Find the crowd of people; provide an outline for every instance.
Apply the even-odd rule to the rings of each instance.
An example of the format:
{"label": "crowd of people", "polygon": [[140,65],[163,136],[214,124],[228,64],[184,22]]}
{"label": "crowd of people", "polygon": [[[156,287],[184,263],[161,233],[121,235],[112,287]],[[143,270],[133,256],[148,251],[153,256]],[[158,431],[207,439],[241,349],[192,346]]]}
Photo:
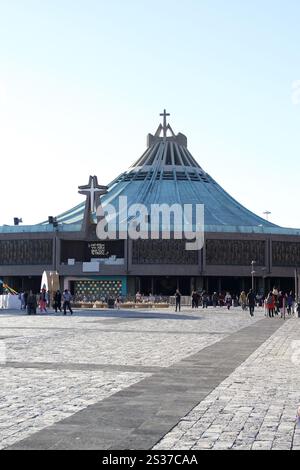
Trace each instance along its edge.
{"label": "crowd of people", "polygon": [[50,292],[45,289],[41,289],[41,290],[37,295],[31,290],[28,292],[19,292],[19,299],[21,303],[21,310],[26,311],[28,315],[32,315],[37,314],[38,309],[40,313],[48,313],[47,309],[51,307],[51,300],[52,302],[52,306],[56,313],[59,311],[62,313],[62,309],[65,316],[68,310],[72,316],[73,312],[71,306],[72,296],[70,292],[66,289],[61,293],[59,289],[55,292],[52,299]]}
{"label": "crowd of people", "polygon": [[[274,287],[267,295],[255,294],[251,288],[248,292],[242,291],[239,296],[235,294],[231,295],[230,291],[220,293],[214,292],[212,295],[205,291],[200,292],[194,289],[191,294],[191,303],[192,309],[197,309],[201,307],[206,310],[209,307],[224,307],[229,310],[233,307],[241,306],[242,310],[249,310],[250,315],[254,317],[254,311],[256,306],[265,307],[265,313],[268,317],[272,317],[285,314],[290,315],[298,313],[300,317],[300,303],[298,304],[292,291],[286,293]],[[21,310],[27,311],[28,315],[36,314],[39,309],[39,313],[47,313],[47,309],[52,306],[56,313],[63,312],[65,316],[68,310],[72,316],[73,312],[71,304],[73,299],[70,291],[66,289],[62,292],[59,289],[55,292],[52,299],[50,292],[42,289],[37,295],[32,292],[20,292],[19,297],[21,304]],[[182,294],[178,288],[174,294],[175,300],[175,311],[181,310],[181,300]],[[106,302],[113,301],[115,307],[119,309],[123,299],[118,295],[114,298],[107,296]],[[144,301],[144,296],[138,291],[135,296],[135,302],[140,303]],[[146,298],[150,301],[155,302],[156,297],[151,294]]]}
{"label": "crowd of people", "polygon": [[[251,288],[246,294],[246,291],[242,291],[239,296],[235,294],[231,295],[230,292],[219,293],[215,292],[211,295],[205,291],[200,292],[194,289],[191,294],[191,300],[192,308],[195,309],[201,307],[205,310],[208,306],[217,307],[226,307],[229,311],[231,307],[241,306],[243,310],[249,310],[250,315],[254,317],[254,311],[256,306],[264,307],[266,314],[270,317],[281,315],[282,317],[285,312],[289,315],[300,312],[300,304],[297,304],[295,297],[292,291],[286,293],[274,287],[266,296],[259,294],[255,294]],[[181,305],[181,294],[178,288],[174,294],[175,300],[175,311],[180,311]]]}

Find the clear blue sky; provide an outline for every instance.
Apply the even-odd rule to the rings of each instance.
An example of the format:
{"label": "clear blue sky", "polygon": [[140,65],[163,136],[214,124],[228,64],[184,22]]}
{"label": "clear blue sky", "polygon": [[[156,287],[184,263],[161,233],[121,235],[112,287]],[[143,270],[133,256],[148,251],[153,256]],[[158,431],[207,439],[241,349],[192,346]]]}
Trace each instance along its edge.
{"label": "clear blue sky", "polygon": [[300,227],[298,205],[300,189],[300,105],[292,101],[292,83],[300,78],[300,2],[296,0],[187,0],[183,1],[133,0],[0,0],[0,191],[1,201],[0,224],[11,223],[14,216],[22,216],[25,223],[34,223],[68,209],[83,200],[77,192],[77,186],[87,183],[89,174],[97,174],[101,183],[106,184],[123,171],[145,150],[146,133],[155,131],[159,123],[159,113],[166,107],[171,114],[170,122],[175,131],[186,133],[190,150],[203,168],[235,198],[260,216],[267,209],[272,211],[271,220],[284,226]]}

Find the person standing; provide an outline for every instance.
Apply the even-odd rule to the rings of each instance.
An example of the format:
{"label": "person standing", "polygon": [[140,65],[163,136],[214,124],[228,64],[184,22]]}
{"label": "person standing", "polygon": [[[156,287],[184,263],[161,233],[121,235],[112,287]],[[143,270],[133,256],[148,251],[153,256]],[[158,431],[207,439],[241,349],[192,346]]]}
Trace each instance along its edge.
{"label": "person standing", "polygon": [[120,307],[121,300],[119,295],[118,294],[115,300],[115,305],[119,311]]}
{"label": "person standing", "polygon": [[51,296],[49,289],[46,293],[46,304],[47,308],[50,308]]}
{"label": "person standing", "polygon": [[26,312],[27,309],[28,296],[28,292],[24,292],[24,308]]}
{"label": "person standing", "polygon": [[175,309],[176,313],[178,308],[179,311],[180,313],[181,307],[181,294],[179,290],[180,289],[176,289],[175,296]]}
{"label": "person standing", "polygon": [[66,311],[68,307],[68,309],[72,316],[73,312],[71,306],[71,302],[72,298],[71,294],[66,288],[63,294],[63,301],[64,301],[63,305],[64,315],[66,315]]}
{"label": "person standing", "polygon": [[281,290],[278,295],[277,302],[277,314],[280,314],[282,319],[283,316],[283,311],[282,313],[283,307],[283,294]]}
{"label": "person standing", "polygon": [[221,293],[219,293],[219,306],[222,307],[224,306],[224,295]]}
{"label": "person standing", "polygon": [[272,291],[270,291],[267,297],[266,301],[266,305],[268,312],[269,318],[274,317],[275,299],[274,295],[273,295]]}
{"label": "person standing", "polygon": [[191,295],[192,303],[192,309],[195,308],[196,308],[197,303],[198,299],[198,295],[196,291],[194,290],[193,290]]}
{"label": "person standing", "polygon": [[27,303],[27,311],[28,315],[35,314],[36,314],[37,304],[37,302],[36,295],[32,293],[32,291],[31,290],[28,296]]}
{"label": "person standing", "polygon": [[141,303],[142,301],[142,296],[140,292],[138,291],[135,296],[135,302],[137,303]]}
{"label": "person standing", "polygon": [[216,292],[214,292],[212,298],[212,303],[214,308],[216,308],[216,307],[218,303],[218,296]]}
{"label": "person standing", "polygon": [[248,302],[250,316],[252,317],[254,316],[254,312],[256,300],[256,298],[255,294],[254,294],[252,289],[250,289],[248,294],[247,297],[247,304]]}
{"label": "person standing", "polygon": [[279,292],[278,290],[274,285],[272,293],[274,297],[275,307],[274,306],[275,312],[275,314],[278,315],[279,311],[279,300],[278,302]]}
{"label": "person standing", "polygon": [[294,298],[293,293],[291,290],[290,292],[286,297],[287,307],[287,311],[288,315],[291,315],[293,308],[294,302]]}
{"label": "person standing", "polygon": [[40,313],[44,313],[43,312],[47,313],[46,304],[47,303],[46,296],[46,290],[44,289],[42,289],[40,293],[39,299],[39,303]]}
{"label": "person standing", "polygon": [[25,303],[25,295],[24,290],[21,294],[21,310],[26,310]]}
{"label": "person standing", "polygon": [[246,310],[247,306],[247,299],[245,291],[242,291],[239,298],[239,302],[242,308],[242,310]]}
{"label": "person standing", "polygon": [[225,298],[225,303],[227,307],[228,310],[230,310],[230,308],[232,305],[232,298],[229,292],[227,292]]}
{"label": "person standing", "polygon": [[57,290],[54,296],[54,306],[55,312],[56,314],[58,309],[61,313],[62,312],[61,308],[62,296],[60,290]]}
{"label": "person standing", "polygon": [[208,307],[209,297],[208,299],[208,294],[204,291],[202,295],[202,306],[203,308],[207,308]]}

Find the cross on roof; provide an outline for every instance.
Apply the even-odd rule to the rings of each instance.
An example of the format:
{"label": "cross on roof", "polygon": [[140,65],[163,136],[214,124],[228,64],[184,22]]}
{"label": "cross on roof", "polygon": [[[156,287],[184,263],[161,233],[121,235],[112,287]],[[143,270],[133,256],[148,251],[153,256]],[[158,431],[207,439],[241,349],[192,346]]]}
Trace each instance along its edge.
{"label": "cross on roof", "polygon": [[97,176],[90,176],[88,185],[83,186],[79,186],[79,193],[87,196],[89,200],[90,204],[90,209],[91,213],[95,212],[97,208],[97,199],[102,195],[107,193],[108,189],[106,186],[104,186],[98,185],[98,181]]}
{"label": "cross on roof", "polygon": [[167,135],[168,126],[167,124],[167,120],[166,118],[171,115],[165,111],[167,110],[165,109],[164,108],[164,112],[159,115],[163,117],[163,134],[165,138]]}

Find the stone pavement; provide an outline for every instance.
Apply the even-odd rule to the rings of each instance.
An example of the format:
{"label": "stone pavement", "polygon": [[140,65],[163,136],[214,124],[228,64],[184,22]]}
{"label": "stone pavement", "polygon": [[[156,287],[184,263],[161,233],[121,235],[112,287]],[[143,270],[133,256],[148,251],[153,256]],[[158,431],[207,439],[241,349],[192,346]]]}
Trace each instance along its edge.
{"label": "stone pavement", "polygon": [[273,449],[288,450],[300,450],[300,422],[296,424],[296,414],[300,401],[300,319],[293,319],[288,321],[258,348],[255,352],[189,413],[156,445],[154,449],[256,449],[269,450]]}
{"label": "stone pavement", "polygon": [[31,449],[120,449],[275,448],[296,448],[300,447],[299,430],[295,426],[295,413],[300,399],[298,339],[300,331],[300,320],[293,318],[285,322],[278,318],[267,320],[259,310],[254,319],[238,308],[230,310],[211,309],[194,311],[187,309],[177,314],[170,310],[156,311],[81,311],[72,316],[48,315],[28,316],[15,312],[0,313],[0,448]]}

